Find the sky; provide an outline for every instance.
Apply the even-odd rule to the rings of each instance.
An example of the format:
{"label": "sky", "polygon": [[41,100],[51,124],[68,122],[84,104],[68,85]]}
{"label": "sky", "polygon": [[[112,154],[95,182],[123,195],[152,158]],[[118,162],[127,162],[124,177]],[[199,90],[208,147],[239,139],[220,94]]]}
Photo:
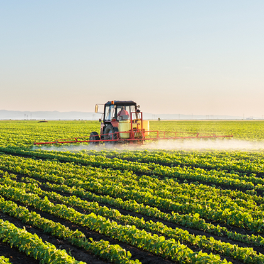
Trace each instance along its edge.
{"label": "sky", "polygon": [[9,0],[0,2],[0,110],[41,111],[72,111],[93,112],[95,103],[104,103],[110,100],[134,100],[140,105],[143,112],[159,114],[227,115],[263,117],[264,113],[264,15],[264,0],[221,0],[216,1],[206,0],[195,1],[163,0],[135,0],[131,1],[111,0],[102,0],[94,1],[86,0],[28,1]]}

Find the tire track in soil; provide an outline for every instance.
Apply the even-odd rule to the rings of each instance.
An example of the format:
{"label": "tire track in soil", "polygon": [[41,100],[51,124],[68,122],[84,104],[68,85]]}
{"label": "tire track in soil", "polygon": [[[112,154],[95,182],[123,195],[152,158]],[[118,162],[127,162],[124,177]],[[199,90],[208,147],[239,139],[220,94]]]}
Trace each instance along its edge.
{"label": "tire track in soil", "polygon": [[[33,234],[37,234],[42,240],[43,242],[46,241],[56,246],[57,249],[61,249],[61,250],[65,249],[68,254],[72,256],[77,260],[79,261],[83,261],[87,263],[100,264],[102,264],[111,263],[106,261],[101,260],[95,256],[91,255],[86,251],[82,249],[67,243],[67,242],[57,238],[55,236],[51,236],[45,233],[40,229],[31,226],[14,217],[8,215],[0,211],[0,218],[1,218],[10,222],[11,223],[13,223],[16,227],[21,228],[25,227],[27,231]],[[24,253],[19,252],[22,256],[22,254],[25,256],[21,257],[21,259],[26,261],[27,259],[25,257],[29,258],[28,261],[23,263],[27,264],[31,264],[39,263],[39,259],[38,261],[31,257],[29,257]],[[20,261],[18,262],[11,262],[14,263],[21,263]],[[10,252],[11,254],[14,252]],[[9,248],[12,249],[14,248]],[[32,263],[31,261],[32,258]]]}

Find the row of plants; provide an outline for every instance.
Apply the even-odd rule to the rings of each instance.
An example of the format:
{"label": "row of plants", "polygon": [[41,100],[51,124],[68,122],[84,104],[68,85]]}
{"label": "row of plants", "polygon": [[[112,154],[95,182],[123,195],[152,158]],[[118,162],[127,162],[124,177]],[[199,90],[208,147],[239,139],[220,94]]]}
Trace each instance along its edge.
{"label": "row of plants", "polygon": [[61,264],[65,263],[70,264],[85,264],[85,262],[77,261],[72,257],[64,250],[57,249],[53,244],[47,242],[43,242],[41,238],[39,238],[36,234],[32,234],[25,229],[18,228],[13,224],[7,221],[0,219],[0,238],[3,242],[7,242],[11,247],[14,246],[18,248],[19,250],[24,252],[28,255],[36,259],[40,260],[40,263],[55,264]]}
{"label": "row of plants", "polygon": [[8,260],[10,259],[3,256],[0,256],[0,264],[11,264],[10,260]]}
{"label": "row of plants", "polygon": [[[161,219],[178,224],[184,226],[193,228],[211,233],[222,236],[224,235],[234,240],[243,242],[252,245],[252,244],[260,246],[264,245],[264,241],[263,237],[254,235],[245,235],[238,233],[230,231],[225,227],[222,227],[218,225],[216,226],[210,223],[206,223],[204,219],[200,218],[198,213],[193,215],[189,214],[181,214],[173,212],[171,214],[162,212],[158,208],[138,203],[134,200],[126,200],[124,201],[120,198],[114,198],[109,196],[99,195],[89,192],[79,186],[73,185],[75,186],[70,187],[66,185],[57,184],[53,184],[49,183],[42,183],[42,186],[49,189],[57,191],[61,191],[70,194],[76,195],[90,200],[95,201],[113,206],[124,209],[140,213],[149,216]],[[34,183],[33,189],[37,186],[41,185],[41,183],[34,179],[30,178],[26,178],[24,181]],[[3,179],[1,183],[5,183],[7,179]],[[5,173],[7,178],[9,178],[9,174]]]}
{"label": "row of plants", "polygon": [[[52,175],[52,181],[63,183],[67,179],[72,178],[85,181],[89,176],[89,181],[104,184],[106,180],[124,188],[130,188],[147,191],[163,198],[179,199],[182,193],[190,200],[192,196],[200,200],[207,200],[205,194],[212,199],[215,198],[219,202],[219,196],[229,196],[242,207],[251,208],[255,209],[256,203],[260,204],[263,202],[263,198],[259,196],[254,196],[254,202],[249,195],[242,192],[238,192],[227,190],[220,190],[213,187],[201,184],[197,185],[180,184],[176,181],[172,179],[159,180],[159,179],[147,176],[137,176],[126,171],[122,173],[116,170],[106,170],[98,168],[85,167],[67,163],[57,163],[53,161],[40,161],[32,159],[28,159],[6,155],[1,155],[2,165],[0,166],[4,169],[8,169],[18,173],[30,174],[32,177],[35,172],[42,174],[49,180],[50,175]],[[226,203],[226,197],[224,203]]]}
{"label": "row of plants", "polygon": [[76,231],[71,230],[60,223],[49,220],[41,216],[35,212],[31,212],[25,207],[19,206],[15,203],[11,201],[6,200],[2,197],[0,197],[0,210],[4,213],[17,218],[28,224],[43,230],[45,232],[68,241],[69,242],[74,245],[83,248],[89,252],[102,258],[110,261],[114,263],[132,263],[140,263],[137,259],[136,261],[130,260],[131,253],[122,248],[118,245],[112,245],[107,241],[102,240],[94,242],[92,238],[87,239],[85,235],[81,231],[75,230]]}
{"label": "row of plants", "polygon": [[[161,181],[157,179],[156,180],[152,178],[153,180],[149,181],[145,181],[142,176],[138,177],[134,176],[129,172],[125,172],[126,174],[125,179],[129,177],[129,179],[127,182],[133,181],[133,186],[137,185],[137,182],[140,183],[140,188],[144,187],[143,185],[150,187],[155,190],[161,189],[166,190],[166,194],[171,188],[174,188],[175,184],[175,179],[170,181],[168,180]],[[67,163],[67,169],[65,165],[65,171],[80,175],[81,174],[88,174],[84,167],[78,167],[72,168],[74,167]],[[196,171],[196,174],[181,174],[178,176],[182,179],[186,178],[191,180],[192,179],[197,180],[197,177],[201,178],[205,178],[208,176],[200,174]],[[116,180],[116,182],[120,182],[120,173],[117,169],[115,172],[107,170],[109,177],[112,177],[112,180]],[[52,173],[57,175],[61,175],[62,166],[57,164],[53,163]],[[100,177],[101,171],[106,172],[99,168],[93,168],[89,167],[89,174],[95,173],[97,178]],[[238,201],[241,205],[241,199],[248,201],[248,195],[243,192],[237,192],[238,196],[237,195]],[[234,199],[234,193],[232,190],[230,195],[229,190],[221,190],[221,194],[232,196],[231,198]],[[257,203],[262,203],[263,199],[261,196],[255,196],[254,198]],[[263,189],[263,185],[259,184],[254,186],[255,190]],[[203,184],[203,188],[206,188],[207,193],[211,187]],[[217,192],[219,196],[219,191],[214,190],[209,194],[211,195]],[[65,180],[62,176],[57,179],[62,182]],[[218,181],[218,179],[211,175],[211,179]],[[254,189],[247,192],[251,193],[249,194],[254,194]],[[227,177],[223,177],[228,181],[230,182],[230,179]],[[238,181],[239,186],[241,185],[241,181],[237,180],[232,181]],[[161,188],[157,188],[157,184],[162,185]],[[53,155],[49,158],[55,158],[55,152]],[[253,183],[249,183],[251,187]],[[251,207],[256,205],[252,205],[248,205]],[[42,157],[45,156],[42,152]],[[59,171],[57,167],[61,168]],[[198,186],[201,187],[202,183]],[[174,194],[171,196],[175,196],[175,192]],[[26,153],[29,155],[31,153]],[[197,194],[194,195],[197,197]],[[93,172],[90,171],[93,170]],[[124,178],[123,181],[124,183]]]}
{"label": "row of plants", "polygon": [[261,263],[264,259],[263,255],[258,253],[251,248],[240,247],[214,239],[213,237],[207,238],[209,237],[198,235],[192,235],[186,230],[178,228],[173,229],[160,222],[146,221],[144,219],[128,215],[124,215],[115,209],[110,209],[104,206],[99,206],[98,202],[88,202],[74,196],[66,197],[54,192],[44,191],[35,185],[14,182],[9,179],[5,183],[10,186],[14,186],[24,190],[28,190],[41,196],[46,197],[52,201],[58,202],[73,207],[79,207],[88,211],[114,220],[125,225],[134,225],[139,228],[152,232],[165,235],[168,237],[173,238],[185,244],[188,243],[193,246],[197,246],[200,248],[209,250],[227,256],[233,257],[234,259],[238,259],[244,263]]}
{"label": "row of plants", "polygon": [[[235,232],[230,231],[225,227],[206,222],[205,220],[200,217],[197,213],[193,215],[191,214],[181,214],[173,212],[171,214],[160,211],[158,208],[138,203],[134,200],[125,200],[125,201],[120,198],[114,198],[108,195],[98,195],[94,193],[87,191],[83,188],[74,186],[70,187],[66,185],[61,185],[49,183],[44,183],[42,187],[48,188],[52,190],[74,195],[90,200],[100,202],[98,203],[108,204],[115,207],[138,213],[148,216],[153,217],[177,224],[186,227],[188,227],[214,234],[218,236],[226,236],[233,240],[243,242],[252,245],[260,246],[264,246],[264,238],[259,235],[250,234],[252,235],[246,235]],[[26,177],[25,182],[32,182],[32,179],[27,179]]]}
{"label": "row of plants", "polygon": [[21,202],[29,206],[32,206],[38,209],[56,216],[62,218],[66,219],[78,225],[85,226],[90,229],[111,237],[120,241],[124,242],[169,259],[184,263],[228,263],[225,259],[221,261],[220,256],[211,253],[209,254],[201,252],[203,251],[195,252],[193,251],[186,246],[177,242],[173,239],[165,239],[165,237],[154,234],[138,229],[134,226],[126,225],[124,226],[99,215],[93,213],[87,214],[83,214],[78,212],[74,209],[61,204],[54,205],[53,203],[49,201],[47,197],[43,199],[37,195],[32,193],[26,193],[25,190],[13,187],[0,185],[0,191],[1,195],[13,200]]}
{"label": "row of plants", "polygon": [[[186,201],[187,197],[183,202],[179,201],[173,201],[167,198],[163,198],[152,193],[141,189],[137,189],[133,186],[128,188],[118,185],[112,183],[106,179],[102,182],[98,182],[98,178],[91,182],[91,177],[86,181],[80,180],[70,177],[69,179],[65,179],[65,183],[71,185],[80,186],[88,190],[104,194],[109,194],[115,197],[124,197],[146,204],[160,208],[164,208],[182,213],[190,213],[194,214],[197,213],[206,219],[223,222],[223,223],[233,225],[251,230],[255,232],[263,232],[262,218],[262,211],[257,209],[251,210],[247,210],[244,208],[237,206],[226,199],[223,199],[222,207],[217,203],[211,200],[205,199],[203,203],[197,199]],[[43,179],[47,179],[48,171],[41,175]],[[33,177],[37,173],[31,169],[30,173]],[[48,179],[52,181],[52,175],[49,175]],[[195,203],[191,202],[195,200]]]}
{"label": "row of plants", "polygon": [[253,174],[248,176],[234,173],[229,173],[224,171],[212,170],[205,170],[201,168],[182,167],[180,166],[174,167],[164,166],[153,163],[141,163],[128,161],[116,158],[108,158],[101,156],[79,154],[68,152],[46,151],[32,151],[10,148],[2,149],[5,153],[16,154],[27,156],[49,159],[56,159],[63,162],[73,162],[80,164],[105,168],[111,168],[119,170],[127,170],[142,174],[155,175],[162,177],[171,177],[177,179],[203,182],[212,184],[216,184],[228,187],[232,186],[236,188],[251,189],[256,189],[264,192],[264,179],[257,177]]}
{"label": "row of plants", "polygon": [[[245,173],[241,175],[233,171],[229,172],[217,169],[205,170],[201,168],[194,168],[187,166],[184,167],[180,166],[164,166],[160,164],[154,163],[147,159],[147,164],[146,162],[142,163],[138,160],[133,158],[133,154],[131,154],[132,158],[131,159],[136,161],[129,161],[118,158],[116,156],[113,158],[109,158],[105,156],[97,155],[87,155],[83,153],[79,153],[63,152],[59,154],[54,150],[54,155],[58,154],[57,160],[65,160],[65,156],[70,158],[68,161],[78,162],[87,165],[97,166],[100,164],[104,164],[100,166],[125,170],[123,169],[131,170],[136,173],[144,173],[172,177],[179,177],[179,174],[183,175],[190,174],[202,174],[209,177],[208,179],[211,179],[210,176],[217,178],[229,179],[234,181],[229,183],[228,185],[235,185],[236,181],[235,180],[240,180],[238,181],[245,184],[244,188],[251,188],[257,184],[264,185],[264,179],[261,178],[252,173],[248,177]],[[224,181],[222,184],[226,184],[228,182]],[[242,187],[240,184],[238,187]],[[263,167],[263,164],[260,165]]]}
{"label": "row of plants", "polygon": [[261,175],[259,174],[264,174],[264,166],[263,162],[264,152],[248,152],[234,151],[230,152],[210,151],[203,152],[191,151],[157,151],[150,151],[146,150],[142,151],[119,151],[115,150],[113,151],[109,150],[105,151],[87,150],[81,151],[87,155],[105,156],[109,158],[114,158],[125,159],[127,160],[147,163],[151,162],[157,164],[165,165],[170,167],[179,165],[184,166],[191,166],[204,168],[209,169],[226,170],[230,172],[234,172],[243,174],[247,173],[252,174],[250,173]]}
{"label": "row of plants", "polygon": [[[206,204],[208,207],[208,196],[211,200],[215,198],[216,202],[210,202],[211,207],[219,207],[220,202],[222,198],[223,200],[222,204],[224,209],[225,208],[233,209],[234,206],[240,210],[244,211],[244,209],[240,207],[246,207],[250,209],[249,211],[251,212],[254,219],[258,219],[262,217],[262,211],[256,206],[256,202],[251,199],[248,199],[250,195],[246,195],[246,201],[241,201],[242,192],[239,193],[239,197],[235,200],[232,196],[232,200],[227,197],[222,195],[219,198],[219,189],[217,193],[215,189],[211,188],[211,192],[208,188],[208,186],[200,185],[198,186],[196,185],[192,187],[192,190],[186,190],[186,185],[177,183],[177,187],[173,181],[163,181],[155,180],[151,177],[147,177],[141,176],[137,180],[133,179],[126,180],[125,184],[129,182],[132,189],[138,189],[138,191],[145,191],[150,192],[155,195],[164,198],[174,199],[176,201],[186,202],[190,202],[194,201],[197,203]],[[58,168],[64,166],[66,171],[71,171],[71,167],[70,164],[60,164],[60,165],[56,163],[56,173],[63,176],[58,179],[61,183],[65,181],[64,180],[69,178],[69,175],[63,174]],[[99,179],[102,175],[98,177],[98,173],[95,177],[89,176],[89,182],[95,181],[96,184],[106,185],[106,183],[111,184],[104,178]],[[115,181],[115,184],[125,189],[124,183],[121,178],[121,174],[111,177],[111,181]],[[88,174],[85,170],[86,176],[80,178],[80,173],[83,172],[79,170],[71,175],[74,179],[78,178],[82,180],[86,179]],[[30,173],[31,177],[34,174],[32,164],[30,165],[30,171],[26,170],[14,170],[17,172]],[[41,166],[40,170],[38,165],[34,166],[34,171],[39,170],[44,171],[43,162],[41,163],[42,167]],[[49,173],[49,168],[44,174],[46,179],[48,179]],[[152,192],[149,188],[142,188],[144,185],[149,187],[154,184]],[[263,201],[263,198],[258,199],[258,203],[259,202]],[[236,191],[232,191],[232,195],[233,197],[235,192]],[[21,159],[19,159],[19,165],[21,165]],[[12,162],[11,166],[15,166],[14,162]],[[17,157],[12,157],[13,161]],[[55,173],[51,165],[52,172]],[[201,202],[203,196],[204,202]],[[236,203],[240,205],[239,209]],[[183,197],[180,192],[184,193]],[[7,169],[11,169],[10,165]],[[51,163],[47,161],[48,165]],[[120,185],[122,181],[123,185]],[[173,184],[173,187],[169,186]],[[129,191],[130,187],[127,187]],[[163,184],[166,182],[168,184]],[[255,196],[258,198],[260,196]],[[199,199],[199,202],[196,200]],[[78,176],[74,175],[78,174]],[[54,177],[52,180],[54,181]],[[188,187],[191,185],[187,185]],[[228,192],[222,191],[226,193]]]}

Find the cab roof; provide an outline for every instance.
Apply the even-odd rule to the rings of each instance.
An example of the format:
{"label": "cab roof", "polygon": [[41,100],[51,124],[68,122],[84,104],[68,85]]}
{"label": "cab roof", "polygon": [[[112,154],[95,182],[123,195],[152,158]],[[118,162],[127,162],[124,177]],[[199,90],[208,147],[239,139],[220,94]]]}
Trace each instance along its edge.
{"label": "cab roof", "polygon": [[136,105],[136,102],[132,101],[119,101],[115,100],[115,101],[109,101],[104,105],[111,105],[112,103],[113,102],[114,102],[114,105]]}

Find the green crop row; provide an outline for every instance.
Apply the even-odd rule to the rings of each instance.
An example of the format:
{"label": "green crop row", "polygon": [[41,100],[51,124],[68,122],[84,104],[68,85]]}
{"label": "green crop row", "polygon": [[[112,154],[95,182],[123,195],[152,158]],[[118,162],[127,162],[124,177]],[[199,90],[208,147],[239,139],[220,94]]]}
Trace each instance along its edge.
{"label": "green crop row", "polygon": [[[184,215],[176,213],[168,214],[162,212],[156,208],[139,204],[135,201],[128,200],[124,202],[121,198],[115,199],[108,196],[101,196],[88,192],[83,189],[79,187],[76,188],[75,186],[71,188],[65,185],[59,185],[46,183],[42,185],[47,188],[51,188],[53,190],[57,190],[65,192],[70,194],[74,194],[79,196],[100,202],[108,204],[113,205],[120,208],[137,212],[150,216],[162,219],[179,224],[185,226],[202,230],[213,233],[217,235],[227,235],[229,238],[246,243],[258,245],[264,245],[264,239],[260,236],[250,235],[243,235],[235,232],[229,231],[224,227],[216,226],[212,224],[207,223],[196,214],[194,216],[190,215]],[[35,183],[32,185],[28,185],[29,190],[31,191],[35,190],[36,184],[40,184],[39,182],[31,178],[27,178],[26,181]],[[13,185],[17,186],[19,184],[11,181],[7,178],[2,180],[2,184]],[[98,204],[93,207],[98,209]],[[20,188],[24,186],[25,185],[20,185]]]}
{"label": "green crop row", "polygon": [[12,264],[9,259],[4,257],[5,256],[0,256],[0,264]]}
{"label": "green crop row", "polygon": [[[74,178],[68,179],[65,182],[66,184],[80,186],[91,191],[95,191],[99,193],[108,194],[115,197],[125,197],[128,199],[136,200],[136,201],[160,208],[165,208],[169,210],[177,211],[183,213],[189,212],[190,213],[197,213],[203,217],[209,220],[214,220],[244,228],[245,227],[253,231],[258,232],[263,232],[263,227],[261,215],[261,211],[252,213],[241,209],[237,207],[232,207],[232,203],[229,208],[215,208],[215,203],[209,200],[204,203],[199,203],[199,200],[195,203],[186,202],[182,203],[178,202],[175,202],[170,199],[162,198],[151,193],[138,190],[135,190],[135,187],[131,189],[126,189],[122,186],[115,185],[108,183],[106,179],[102,182],[98,183],[98,178],[96,182],[91,182],[91,178],[87,181],[80,181]],[[30,174],[36,176],[36,173],[31,170]],[[42,176],[47,178],[47,172]],[[52,180],[52,175],[47,179]],[[223,204],[228,204],[225,200]],[[213,207],[210,207],[212,203]],[[255,220],[254,217],[258,217]]]}
{"label": "green crop row", "polygon": [[[202,180],[208,182],[219,183],[225,185],[232,185],[236,187],[240,187],[252,189],[254,186],[254,184],[264,185],[264,179],[257,177],[253,174],[249,176],[236,174],[237,173],[230,173],[223,171],[216,170],[212,170],[208,171],[201,168],[180,167],[180,166],[175,167],[171,167],[160,165],[161,164],[151,163],[148,159],[148,163],[140,163],[140,160],[136,162],[119,159],[115,157],[113,158],[108,158],[104,156],[86,155],[82,154],[65,152],[61,153],[56,152],[51,154],[56,155],[58,160],[64,160],[63,157],[69,157],[68,161],[78,162],[87,165],[97,166],[101,164],[101,166],[115,168],[115,169],[130,170],[137,173],[144,173],[156,175],[172,177],[183,178],[183,176],[196,175],[194,174],[204,175],[204,178],[198,179],[196,180]],[[220,178],[217,182],[214,178]],[[231,179],[228,183],[227,179]]]}
{"label": "green crop row", "polygon": [[210,151],[203,152],[171,151],[147,151],[149,150],[141,151],[103,151],[86,150],[82,152],[88,155],[104,156],[110,158],[115,158],[124,159],[132,161],[148,163],[150,162],[163,165],[172,167],[177,165],[186,166],[191,166],[210,169],[216,169],[227,170],[230,172],[234,171],[239,172],[243,174],[248,173],[264,173],[264,166],[262,161],[264,156],[263,152],[258,153],[234,151],[230,152]]}
{"label": "green crop row", "polygon": [[131,253],[122,248],[118,245],[112,245],[107,241],[102,240],[98,241],[93,241],[93,239],[89,237],[90,242],[88,241],[83,233],[77,230],[73,231],[61,224],[44,218],[35,212],[31,212],[26,208],[22,206],[17,206],[14,202],[10,201],[5,201],[4,198],[0,197],[0,207],[1,211],[17,218],[28,224],[32,225],[41,229],[45,232],[51,234],[68,241],[74,245],[81,247],[90,252],[100,257],[108,260],[114,263],[140,263],[137,259],[137,261],[130,260],[131,256]]}
{"label": "green crop row", "polygon": [[251,248],[244,248],[234,245],[216,240],[212,237],[208,238],[206,236],[196,235],[191,235],[188,231],[177,228],[173,229],[159,222],[148,221],[144,221],[144,219],[127,215],[122,215],[119,211],[114,209],[110,209],[106,207],[99,206],[99,204],[95,202],[88,202],[74,196],[66,197],[56,193],[52,192],[44,191],[34,185],[28,185],[14,182],[10,181],[6,181],[6,184],[11,183],[8,185],[17,187],[20,189],[25,189],[29,186],[30,191],[32,191],[53,201],[59,202],[71,206],[76,206],[93,213],[106,217],[113,219],[118,222],[125,224],[134,225],[139,228],[141,228],[151,232],[163,234],[171,238],[173,238],[182,243],[186,243],[216,252],[226,256],[230,256],[235,259],[239,259],[244,263],[262,263],[264,260],[264,255],[260,254],[259,255]]}
{"label": "green crop row", "polygon": [[103,183],[95,182],[91,182],[90,180],[83,182],[73,178],[65,181],[66,184],[80,186],[91,191],[95,191],[99,193],[108,194],[115,197],[125,197],[129,199],[135,200],[139,202],[160,208],[164,208],[170,210],[182,213],[197,213],[203,217],[209,220],[219,221],[230,225],[234,225],[239,227],[246,228],[255,232],[263,232],[264,228],[262,218],[253,219],[254,215],[247,211],[243,211],[239,208],[230,206],[230,208],[225,208],[221,209],[216,207],[215,203],[209,200],[204,203],[199,203],[198,199],[196,203],[172,201],[171,199],[163,198],[151,193],[133,189],[126,189],[122,186],[108,184],[105,179]]}
{"label": "green crop row", "polygon": [[208,171],[200,168],[193,168],[187,167],[183,168],[179,166],[175,167],[170,167],[152,163],[142,163],[126,161],[121,159],[113,158],[113,159],[100,156],[82,155],[82,157],[76,154],[65,152],[64,153],[53,151],[48,152],[40,151],[29,151],[17,149],[9,149],[4,149],[4,152],[12,154],[17,154],[50,159],[54,159],[65,162],[73,162],[80,164],[105,168],[111,168],[121,170],[128,170],[137,173],[143,173],[165,177],[170,177],[183,180],[200,181],[208,183],[219,184],[225,186],[232,186],[238,188],[264,190],[264,179],[257,177],[253,175],[249,176],[243,176],[233,173],[227,173],[223,171],[212,170]]}
{"label": "green crop row", "polygon": [[[62,164],[45,162],[45,167],[49,168],[44,169],[38,165],[44,166],[43,162],[30,161],[31,165],[27,164],[29,162],[15,157],[9,157],[10,161],[13,160],[12,164],[8,165],[10,169],[15,167],[17,173],[19,173],[19,167],[23,165],[35,170],[42,171],[47,170],[46,179],[48,179],[48,174],[52,173],[54,175],[59,175],[57,182],[63,183],[65,178],[69,178],[69,176],[83,180],[88,176],[90,181],[93,180],[97,182],[105,182],[105,178],[114,182],[115,184],[120,186],[121,182],[123,188],[127,188],[125,186],[133,186],[132,188],[140,191],[145,190],[163,198],[168,198],[176,201],[189,202],[199,199],[199,201],[204,200],[205,204],[210,196],[210,200],[215,199],[217,208],[219,205],[219,199],[224,199],[223,204],[224,207],[232,203],[232,207],[238,205],[241,207],[249,208],[257,216],[256,209],[257,211],[256,203],[263,203],[263,197],[255,196],[251,198],[246,194],[242,192],[238,192],[227,190],[220,190],[201,184],[196,186],[190,190],[186,191],[186,185],[180,185],[176,182],[172,180],[163,180],[153,179],[153,177],[144,176],[136,177],[126,172],[122,176],[117,170],[115,176],[113,171],[107,171],[89,168],[89,170],[67,163],[63,166]],[[26,169],[22,169],[20,173],[30,173]],[[227,196],[233,197],[227,202]],[[15,166],[15,162],[19,162],[19,166]],[[0,158],[7,160],[7,157],[2,157]],[[2,165],[3,169],[8,167]],[[94,174],[95,178],[90,176]],[[236,200],[233,199],[237,196]],[[252,193],[255,190],[251,190]]]}
{"label": "green crop row", "polygon": [[[58,191],[79,196],[84,198],[102,203],[108,204],[116,207],[135,212],[145,215],[161,219],[178,224],[184,226],[193,228],[215,234],[216,235],[221,236],[225,235],[234,240],[243,242],[251,245],[264,246],[264,238],[260,236],[250,235],[245,235],[230,231],[225,227],[216,226],[210,223],[206,223],[204,219],[200,218],[198,214],[190,215],[192,214],[181,214],[173,212],[170,214],[162,212],[157,208],[142,204],[138,204],[135,200],[128,200],[124,201],[120,198],[115,198],[108,196],[98,195],[90,192],[86,190],[79,186],[74,186],[70,187],[66,185],[62,185],[52,184],[48,182],[42,184],[43,186],[52,190]],[[25,182],[37,183],[35,184],[41,185],[41,183],[36,180],[32,178],[25,178]],[[7,181],[4,179],[3,183]]]}
{"label": "green crop row", "polygon": [[38,209],[68,220],[79,225],[87,226],[88,228],[126,243],[128,243],[153,253],[170,259],[176,261],[180,261],[183,263],[227,263],[226,260],[221,261],[218,255],[209,254],[201,252],[194,252],[186,246],[176,242],[174,239],[166,239],[162,236],[154,235],[143,230],[140,230],[133,226],[128,225],[124,226],[120,225],[113,221],[110,221],[101,216],[98,216],[93,213],[88,214],[82,214],[73,209],[59,204],[55,205],[49,201],[47,197],[43,199],[35,194],[25,192],[25,191],[18,188],[0,185],[0,191],[2,195],[34,207]]}
{"label": "green crop row", "polygon": [[77,261],[74,258],[67,254],[65,250],[60,250],[56,248],[53,244],[46,242],[44,243],[36,234],[32,234],[28,232],[24,229],[18,228],[13,224],[7,221],[0,220],[0,238],[3,242],[7,242],[12,247],[13,245],[19,249],[19,250],[24,252],[34,258],[40,260],[40,263],[55,264],[60,264],[64,263],[71,264],[69,263],[75,264],[79,263],[80,264],[85,264],[85,262]]}
{"label": "green crop row", "polygon": [[162,212],[157,208],[142,204],[137,203],[135,200],[128,200],[124,201],[120,198],[115,198],[108,196],[98,195],[90,192],[80,187],[76,187],[74,186],[70,187],[66,185],[60,185],[48,183],[44,183],[43,186],[52,190],[59,191],[66,193],[75,195],[91,200],[110,205],[127,210],[143,214],[149,216],[161,219],[178,224],[182,226],[190,227],[196,229],[212,233],[216,235],[221,236],[225,235],[234,240],[240,241],[246,243],[253,244],[259,246],[264,246],[264,238],[260,236],[250,235],[244,235],[234,232],[230,231],[225,227],[216,226],[210,223],[206,223],[204,219],[200,218],[198,214],[190,215],[192,214],[181,214],[173,212],[170,214]]}
{"label": "green crop row", "polygon": [[[121,198],[122,196],[122,188],[115,188],[111,185],[108,186],[104,185],[102,186],[95,183],[94,184],[86,183],[81,181],[77,181],[75,178],[73,181],[67,181],[67,185],[68,184],[72,186],[82,186],[87,189],[90,185],[90,190],[95,191],[93,190],[106,194],[115,195],[119,192],[116,191],[119,191],[120,195]],[[55,181],[56,183],[56,177],[51,175],[50,174],[49,178],[47,172],[44,171],[45,172],[39,176],[43,179],[48,179],[45,177],[48,177],[49,181]],[[248,238],[242,237],[239,233],[237,236],[235,235],[235,239],[242,239],[248,241],[258,241],[258,238],[255,236],[251,238],[246,237]],[[203,223],[202,225],[201,220],[196,224],[196,228],[202,228],[206,231],[206,228]],[[32,166],[30,171],[28,170],[33,177],[38,177],[36,173],[32,170]],[[214,228],[212,229],[216,231],[214,232],[217,232],[218,228]],[[64,164],[66,169],[67,167],[68,169],[68,164]],[[186,187],[187,185],[183,184],[185,185],[181,185],[181,187]],[[41,168],[41,171],[43,171],[43,165],[42,167],[37,166]],[[184,219],[182,220],[177,220],[179,221],[186,222]],[[155,201],[152,205],[156,206]],[[234,237],[231,233],[231,237]],[[233,193],[236,191],[232,191]],[[224,231],[220,231],[220,233],[222,232]]]}

